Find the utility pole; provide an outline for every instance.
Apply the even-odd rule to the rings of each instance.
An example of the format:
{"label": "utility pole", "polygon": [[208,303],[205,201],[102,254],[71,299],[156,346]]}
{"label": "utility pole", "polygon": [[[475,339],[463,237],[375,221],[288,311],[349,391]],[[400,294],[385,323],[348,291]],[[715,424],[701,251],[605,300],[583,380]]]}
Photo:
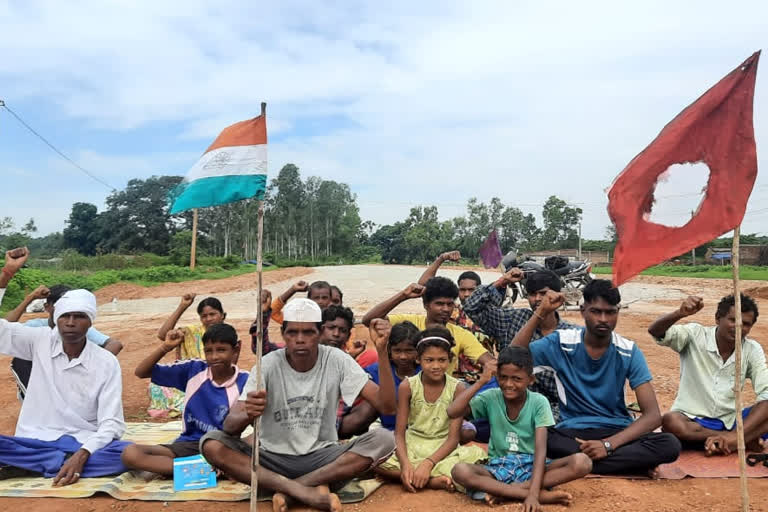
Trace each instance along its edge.
{"label": "utility pole", "polygon": [[579,223],[578,232],[578,239],[579,237],[578,244],[578,259],[582,261],[582,223],[580,219]]}
{"label": "utility pole", "polygon": [[[692,265],[695,266],[696,264],[696,260],[695,249],[694,247],[691,251]],[[691,211],[691,214],[692,218],[694,217],[695,213],[695,211]]]}

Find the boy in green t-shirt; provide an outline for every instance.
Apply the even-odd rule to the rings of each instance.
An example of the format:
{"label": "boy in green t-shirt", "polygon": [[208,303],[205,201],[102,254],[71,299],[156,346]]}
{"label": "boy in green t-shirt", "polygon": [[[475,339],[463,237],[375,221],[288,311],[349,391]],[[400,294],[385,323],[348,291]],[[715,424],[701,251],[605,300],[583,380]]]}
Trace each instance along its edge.
{"label": "boy in green t-shirt", "polygon": [[[566,492],[542,490],[583,477],[591,471],[592,461],[586,454],[579,453],[551,461],[546,459],[547,428],[554,425],[551,409],[547,399],[541,394],[527,390],[534,380],[532,355],[526,347],[508,346],[500,353],[496,370],[487,363],[480,379],[460,394],[447,409],[450,418],[465,416],[471,411],[473,417],[487,419],[490,425],[489,460],[487,464],[457,464],[452,471],[453,480],[467,489],[471,497],[484,496],[489,505],[505,499],[523,500],[525,512],[539,510],[541,503],[569,504],[573,496]],[[495,371],[499,386],[474,396],[494,375]]]}

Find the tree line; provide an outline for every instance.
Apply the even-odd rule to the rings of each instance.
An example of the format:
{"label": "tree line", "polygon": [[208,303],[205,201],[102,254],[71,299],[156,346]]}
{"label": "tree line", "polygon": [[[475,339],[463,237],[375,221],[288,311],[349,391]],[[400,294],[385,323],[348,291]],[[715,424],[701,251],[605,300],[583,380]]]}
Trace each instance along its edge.
{"label": "tree line", "polygon": [[[270,182],[265,193],[265,209],[263,249],[267,260],[303,263],[381,261],[388,263],[423,263],[448,250],[460,250],[464,256],[474,260],[483,241],[493,229],[497,230],[502,251],[516,250],[522,253],[546,249],[568,249],[578,247],[582,209],[553,195],[542,206],[539,223],[534,215],[495,197],[486,203],[473,198],[468,200],[465,214],[441,221],[437,206],[425,204],[412,207],[407,217],[391,224],[379,225],[361,219],[356,196],[347,184],[312,176],[303,179],[297,166],[287,163]],[[27,245],[37,254],[49,257],[67,249],[86,255],[117,253],[170,255],[177,264],[188,263],[192,224],[192,211],[170,215],[169,193],[184,179],[179,176],[153,176],[148,179],[131,179],[123,190],[114,191],[105,199],[106,207],[101,212],[94,203],[74,202],[62,232],[36,238],[37,227],[33,218],[17,229],[12,218],[0,218],[0,245],[7,247]],[[252,261],[256,256],[258,200],[250,199],[226,205],[199,210],[198,251],[199,256],[220,256]],[[604,240],[582,240],[584,250],[612,251],[616,241],[615,230],[608,226]],[[742,235],[742,242],[765,243],[764,237]]]}

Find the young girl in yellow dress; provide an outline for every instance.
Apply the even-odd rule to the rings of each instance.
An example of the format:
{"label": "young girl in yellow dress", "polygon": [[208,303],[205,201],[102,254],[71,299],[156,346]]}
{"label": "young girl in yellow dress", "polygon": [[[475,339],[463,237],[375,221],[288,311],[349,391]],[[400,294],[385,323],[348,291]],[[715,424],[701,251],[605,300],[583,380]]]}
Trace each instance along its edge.
{"label": "young girl in yellow dress", "polygon": [[459,434],[462,422],[461,418],[451,420],[447,414],[447,408],[464,387],[458,380],[446,374],[453,356],[451,349],[455,343],[450,331],[442,327],[433,327],[421,332],[416,346],[421,372],[402,381],[397,392],[397,412],[395,432],[396,453],[377,468],[377,473],[383,477],[400,480],[405,488],[412,492],[424,488],[454,490],[454,483],[450,477],[453,466],[460,462],[473,463],[488,457],[485,451],[476,445],[459,446]]}

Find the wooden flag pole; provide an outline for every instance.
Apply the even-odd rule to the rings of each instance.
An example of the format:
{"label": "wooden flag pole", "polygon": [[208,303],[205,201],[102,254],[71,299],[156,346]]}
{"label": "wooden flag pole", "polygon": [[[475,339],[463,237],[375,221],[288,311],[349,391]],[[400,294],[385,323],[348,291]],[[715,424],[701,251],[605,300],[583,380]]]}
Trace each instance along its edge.
{"label": "wooden flag pole", "polygon": [[194,270],[196,262],[196,245],[197,241],[198,221],[198,210],[196,207],[193,211],[193,216],[192,239],[191,243],[190,264],[190,270]]}
{"label": "wooden flag pole", "polygon": [[746,454],[742,413],[743,407],[741,391],[742,343],[742,317],[739,266],[740,260],[739,256],[740,246],[740,225],[734,229],[732,252],[733,281],[735,305],[735,346],[734,357],[735,361],[734,384],[736,419],[737,442],[740,476],[741,512],[749,512],[749,503],[748,482],[746,472]]}
{"label": "wooden flag pole", "polygon": [[[258,282],[257,305],[257,337],[256,360],[255,367],[258,378],[258,390],[261,390],[262,376],[263,332],[262,290],[263,286],[263,267],[262,260],[264,200],[258,202],[257,241],[257,268]],[[257,475],[259,464],[259,456],[260,418],[256,418],[253,423],[253,444],[251,467],[250,512],[257,512],[258,506],[258,479]],[[264,116],[266,112],[266,103],[261,102],[261,115]]]}

